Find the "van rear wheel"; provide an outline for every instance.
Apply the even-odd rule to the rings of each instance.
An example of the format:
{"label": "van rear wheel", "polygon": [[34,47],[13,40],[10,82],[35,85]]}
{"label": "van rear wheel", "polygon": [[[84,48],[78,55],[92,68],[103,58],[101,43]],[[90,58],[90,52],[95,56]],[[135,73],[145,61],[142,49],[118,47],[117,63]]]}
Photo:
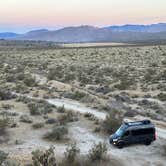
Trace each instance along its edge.
{"label": "van rear wheel", "polygon": [[149,140],[147,140],[143,143],[148,146],[149,145],[151,144],[151,141]]}

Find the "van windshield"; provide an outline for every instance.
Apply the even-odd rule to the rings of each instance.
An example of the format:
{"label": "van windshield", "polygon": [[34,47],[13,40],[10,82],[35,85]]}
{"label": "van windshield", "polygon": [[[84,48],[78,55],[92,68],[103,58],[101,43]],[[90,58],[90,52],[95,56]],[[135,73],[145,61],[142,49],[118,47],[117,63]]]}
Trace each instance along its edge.
{"label": "van windshield", "polygon": [[125,125],[121,125],[121,127],[117,130],[115,134],[118,136],[122,136],[126,128],[126,126]]}

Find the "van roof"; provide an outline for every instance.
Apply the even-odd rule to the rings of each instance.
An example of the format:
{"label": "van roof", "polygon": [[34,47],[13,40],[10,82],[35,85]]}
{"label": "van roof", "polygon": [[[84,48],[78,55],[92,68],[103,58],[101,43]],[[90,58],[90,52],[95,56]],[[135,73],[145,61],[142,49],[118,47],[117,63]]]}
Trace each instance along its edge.
{"label": "van roof", "polygon": [[128,128],[132,129],[147,128],[154,128],[154,124],[149,120],[144,120],[142,121],[128,122],[126,122],[124,123],[126,127],[126,129],[130,129]]}

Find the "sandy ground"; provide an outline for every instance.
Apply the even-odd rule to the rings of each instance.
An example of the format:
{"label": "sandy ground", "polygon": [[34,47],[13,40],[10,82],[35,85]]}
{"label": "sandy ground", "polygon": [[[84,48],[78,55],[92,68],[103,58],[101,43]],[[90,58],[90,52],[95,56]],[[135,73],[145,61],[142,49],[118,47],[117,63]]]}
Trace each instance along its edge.
{"label": "sandy ground", "polygon": [[[122,149],[118,149],[108,143],[108,137],[93,132],[92,128],[89,127],[84,121],[79,121],[69,124],[69,132],[68,136],[72,141],[76,142],[82,154],[87,154],[94,144],[101,141],[107,143],[109,148],[108,155],[112,158],[119,161],[122,165],[127,166],[131,165],[134,166],[165,166],[166,161],[166,157],[162,155],[162,146],[166,140],[166,130],[165,128],[166,124],[153,122],[157,125],[157,140],[151,146],[137,145],[126,147]],[[42,139],[43,135],[49,130],[49,126],[39,130],[35,130],[28,124],[20,123],[20,127],[16,128],[10,129],[10,136],[12,139],[8,142],[4,144],[0,145],[2,150],[9,152],[10,156],[22,160],[26,160],[24,161],[30,160],[31,154],[30,156],[30,152],[38,148],[45,149],[52,145],[54,145],[56,149],[56,153],[59,155],[63,154],[70,141],[65,143],[57,143],[48,142]],[[100,119],[104,119],[107,114],[94,109],[88,108],[85,105],[75,101],[64,99],[47,99],[48,102],[57,106],[63,106],[67,109],[82,113],[89,112],[93,114]],[[24,140],[18,145],[16,145],[15,142],[17,140]],[[137,117],[134,119],[140,119],[144,117]],[[26,109],[22,111],[24,114],[27,110]],[[21,114],[21,110],[17,111]]]}

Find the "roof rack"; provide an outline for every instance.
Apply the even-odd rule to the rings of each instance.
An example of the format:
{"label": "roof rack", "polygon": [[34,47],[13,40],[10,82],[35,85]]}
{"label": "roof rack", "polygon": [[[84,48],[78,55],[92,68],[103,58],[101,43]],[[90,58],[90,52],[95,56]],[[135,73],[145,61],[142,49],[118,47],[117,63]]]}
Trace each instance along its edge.
{"label": "roof rack", "polygon": [[146,125],[151,124],[151,121],[149,120],[144,120],[140,121],[130,122],[125,122],[125,124],[130,126],[141,125]]}

